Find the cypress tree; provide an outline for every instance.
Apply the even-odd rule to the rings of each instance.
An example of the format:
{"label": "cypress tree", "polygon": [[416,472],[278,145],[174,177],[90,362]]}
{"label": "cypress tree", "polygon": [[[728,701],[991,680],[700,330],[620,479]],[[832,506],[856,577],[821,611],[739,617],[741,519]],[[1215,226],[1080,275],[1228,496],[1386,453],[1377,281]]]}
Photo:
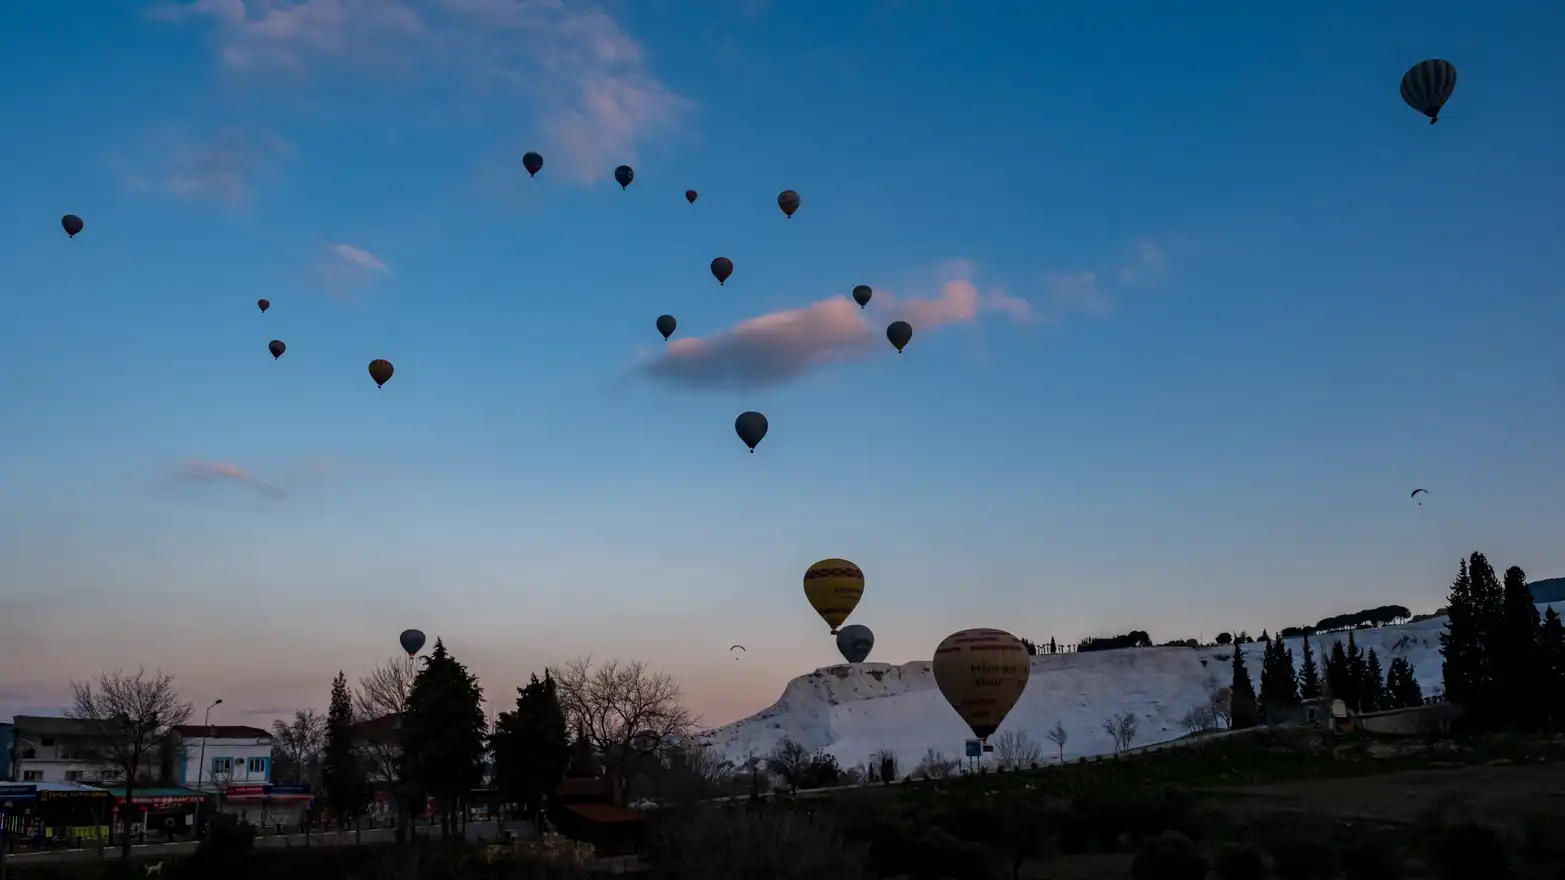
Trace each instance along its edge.
{"label": "cypress tree", "polygon": [[448,653],[440,639],[413,681],[403,721],[403,778],[434,796],[442,818],[442,830],[451,835],[458,801],[481,783],[486,745],[487,720],[482,707],[482,689],[474,676]]}
{"label": "cypress tree", "polygon": [[355,749],[351,739],[351,728],[354,723],[351,692],[344,673],[340,671],[333,681],[325,731],[324,752],[321,769],[327,804],[340,821],[356,816],[363,805],[363,792],[362,779]]}
{"label": "cypress tree", "polygon": [[516,804],[519,811],[538,827],[548,801],[565,775],[569,759],[569,742],[564,714],[558,698],[556,683],[547,671],[542,682],[534,674],[526,687],[519,689],[514,710],[500,713],[491,742],[495,760],[495,784],[504,802]]}
{"label": "cypress tree", "polygon": [[1541,630],[1539,646],[1541,687],[1538,695],[1543,706],[1544,723],[1553,723],[1561,718],[1562,705],[1565,701],[1565,624],[1553,607],[1549,607],[1544,614]]}
{"label": "cypress tree", "polygon": [[1352,690],[1348,683],[1349,667],[1347,656],[1342,641],[1338,638],[1333,644],[1327,660],[1325,674],[1326,684],[1329,697],[1347,702]]}
{"label": "cypress tree", "polygon": [[1301,698],[1305,700],[1318,699],[1321,695],[1321,685],[1320,674],[1311,644],[1309,634],[1303,636],[1303,658],[1298,680]]}
{"label": "cypress tree", "polygon": [[1384,674],[1376,651],[1370,647],[1364,665],[1364,676],[1360,683],[1360,695],[1361,711],[1370,712],[1388,708]]}
{"label": "cypress tree", "polygon": [[1344,701],[1356,711],[1363,712],[1364,693],[1363,684],[1366,679],[1367,670],[1365,657],[1361,648],[1356,643],[1354,633],[1350,628],[1346,647],[1347,671],[1344,684],[1349,688],[1349,695],[1343,697]]}
{"label": "cypress tree", "polygon": [[1255,727],[1259,722],[1259,708],[1253,683],[1243,658],[1243,647],[1236,643],[1233,648],[1232,661],[1233,676],[1230,691],[1230,727],[1235,730]]}
{"label": "cypress tree", "polygon": [[1421,689],[1407,660],[1402,657],[1394,657],[1389,667],[1386,680],[1387,708],[1407,708],[1422,705],[1423,697]]}
{"label": "cypress tree", "polygon": [[1446,698],[1454,703],[1466,706],[1474,702],[1482,687],[1482,657],[1480,639],[1480,622],[1467,560],[1463,559],[1459,565],[1459,573],[1452,585],[1448,595],[1445,631],[1439,637],[1442,659],[1442,674]]}
{"label": "cypress tree", "polygon": [[1546,712],[1540,697],[1546,688],[1541,659],[1540,643],[1542,634],[1540,618],[1523,570],[1513,565],[1505,571],[1498,625],[1490,643],[1495,662],[1495,673],[1498,680],[1500,708],[1505,720],[1529,725],[1541,722]]}

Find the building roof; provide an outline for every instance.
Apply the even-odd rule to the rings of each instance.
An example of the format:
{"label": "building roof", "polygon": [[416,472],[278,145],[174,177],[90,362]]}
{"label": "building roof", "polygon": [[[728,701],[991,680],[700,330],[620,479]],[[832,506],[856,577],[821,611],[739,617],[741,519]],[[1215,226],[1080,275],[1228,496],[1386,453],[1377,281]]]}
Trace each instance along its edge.
{"label": "building roof", "polygon": [[216,739],[271,739],[271,734],[267,731],[256,727],[237,725],[181,725],[174,728],[175,732],[183,738],[199,738],[208,737]]}
{"label": "building roof", "polygon": [[41,735],[90,735],[98,731],[91,722],[56,716],[34,716],[18,715],[13,718],[14,728],[20,736],[29,733]]}
{"label": "building roof", "polygon": [[647,820],[646,814],[640,811],[608,804],[591,803],[565,805],[564,809],[579,815],[588,821],[601,824],[642,823]]}

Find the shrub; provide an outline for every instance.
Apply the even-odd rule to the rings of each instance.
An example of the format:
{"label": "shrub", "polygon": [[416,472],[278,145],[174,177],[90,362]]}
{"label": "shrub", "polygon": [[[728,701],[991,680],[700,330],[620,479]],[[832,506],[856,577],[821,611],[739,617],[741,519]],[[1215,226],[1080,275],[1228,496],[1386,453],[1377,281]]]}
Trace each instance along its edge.
{"label": "shrub", "polygon": [[1236,844],[1224,847],[1219,851],[1215,860],[1215,870],[1219,880],[1264,880],[1266,873],[1266,863],[1265,854],[1257,847],[1252,844]]}
{"label": "shrub", "polygon": [[1317,840],[1300,836],[1289,836],[1274,839],[1268,846],[1277,875],[1285,880],[1330,880],[1335,872],[1336,860],[1332,851]]}
{"label": "shrub", "polygon": [[1448,880],[1481,878],[1485,880],[1508,880],[1513,874],[1504,841],[1495,829],[1475,822],[1465,821],[1445,826],[1432,841],[1432,852],[1439,876]]}
{"label": "shrub", "polygon": [[250,856],[254,849],[254,827],[230,814],[217,814],[209,818],[205,833],[188,865],[182,865],[182,873],[192,876],[205,876],[238,878],[246,875]]}
{"label": "shrub", "polygon": [[1144,841],[1137,851],[1132,864],[1132,880],[1205,880],[1208,868],[1207,860],[1193,841],[1177,831],[1166,831],[1158,836]]}

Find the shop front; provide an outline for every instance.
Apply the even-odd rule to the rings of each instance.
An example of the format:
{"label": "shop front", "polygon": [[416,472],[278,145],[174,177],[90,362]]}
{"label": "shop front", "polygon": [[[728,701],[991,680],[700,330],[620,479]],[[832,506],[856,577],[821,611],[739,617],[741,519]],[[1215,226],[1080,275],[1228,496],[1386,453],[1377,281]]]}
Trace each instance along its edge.
{"label": "shop front", "polygon": [[308,786],[286,786],[267,784],[229,786],[221,795],[218,810],[236,816],[239,820],[263,828],[289,830],[298,828],[314,801]]}
{"label": "shop front", "polygon": [[115,805],[115,827],[119,828],[121,812],[127,808],[137,811],[133,818],[133,830],[138,830],[143,836],[155,839],[160,836],[170,839],[188,837],[194,833],[197,806],[204,798],[199,792],[179,787],[132,788],[130,802],[126,804],[125,787],[107,786],[103,789],[113,797]]}
{"label": "shop front", "polygon": [[112,810],[109,798],[102,789],[71,783],[36,782],[0,785],[0,828],[4,829],[3,839],[12,851],[20,844],[39,846],[51,843],[83,843],[105,839]]}

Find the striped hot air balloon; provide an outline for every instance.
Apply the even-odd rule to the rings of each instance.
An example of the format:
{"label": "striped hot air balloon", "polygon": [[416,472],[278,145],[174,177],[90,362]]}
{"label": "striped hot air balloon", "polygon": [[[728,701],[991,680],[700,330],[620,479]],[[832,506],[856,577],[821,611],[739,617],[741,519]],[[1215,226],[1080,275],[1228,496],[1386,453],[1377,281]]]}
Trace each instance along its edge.
{"label": "striped hot air balloon", "polygon": [[1429,59],[1414,65],[1403,75],[1400,88],[1402,98],[1411,107],[1428,117],[1431,125],[1437,123],[1439,113],[1454,91],[1457,81],[1457,73],[1454,65],[1443,59]]}
{"label": "striped hot air balloon", "polygon": [[816,611],[831,628],[831,632],[834,636],[861,599],[865,584],[864,574],[858,566],[850,561],[838,558],[820,560],[809,567],[803,576],[803,588],[808,601]]}
{"label": "striped hot air balloon", "polygon": [[1030,656],[1021,640],[1010,633],[998,629],[978,628],[953,633],[939,644],[933,660],[933,672],[938,688],[977,738],[985,740],[995,732],[1025,690],[1030,674]]}

